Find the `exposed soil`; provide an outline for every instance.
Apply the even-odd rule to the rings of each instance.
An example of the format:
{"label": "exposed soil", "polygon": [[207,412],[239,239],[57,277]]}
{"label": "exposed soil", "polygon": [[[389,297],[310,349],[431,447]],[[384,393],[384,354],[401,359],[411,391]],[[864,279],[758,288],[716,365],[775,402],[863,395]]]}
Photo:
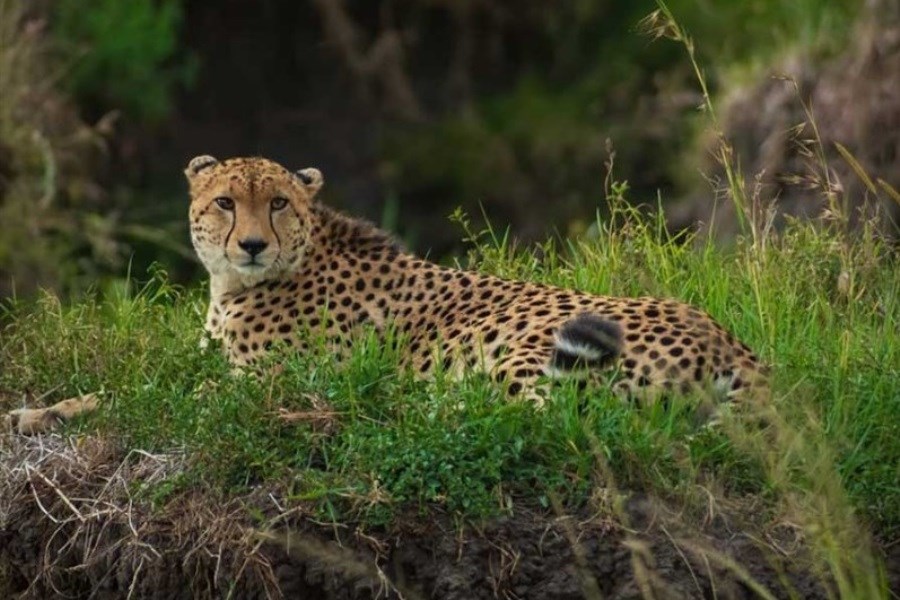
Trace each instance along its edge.
{"label": "exposed soil", "polygon": [[[818,598],[826,594],[815,576],[804,569],[800,545],[775,532],[744,533],[733,528],[739,521],[720,512],[702,527],[692,526],[647,498],[632,497],[623,509],[628,529],[617,519],[584,512],[518,510],[515,517],[494,520],[482,526],[457,527],[449,517],[426,522],[415,515],[393,530],[363,530],[351,524],[317,524],[301,504],[290,507],[277,490],[259,490],[238,498],[213,498],[197,493],[170,498],[154,507],[143,496],[132,495],[140,484],[158,487],[181,468],[180,456],[125,455],[99,440],[83,440],[77,444],[60,437],[0,439],[0,596],[5,597],[135,598],[264,598],[538,598],[545,599],[610,598],[730,598],[756,598],[747,577],[779,597]],[[753,540],[768,539],[766,547]]]}

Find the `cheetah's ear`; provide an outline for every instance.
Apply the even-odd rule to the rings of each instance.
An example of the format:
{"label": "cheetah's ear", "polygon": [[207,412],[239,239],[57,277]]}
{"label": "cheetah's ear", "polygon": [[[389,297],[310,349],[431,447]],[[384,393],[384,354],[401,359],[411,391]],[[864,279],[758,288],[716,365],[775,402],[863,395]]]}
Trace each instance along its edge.
{"label": "cheetah's ear", "polygon": [[309,194],[311,199],[314,197],[324,184],[324,178],[320,170],[315,168],[310,167],[296,171],[296,175]]}
{"label": "cheetah's ear", "polygon": [[195,157],[189,162],[187,167],[185,170],[185,175],[190,178],[196,175],[202,170],[220,163],[217,159],[209,155],[201,155]]}

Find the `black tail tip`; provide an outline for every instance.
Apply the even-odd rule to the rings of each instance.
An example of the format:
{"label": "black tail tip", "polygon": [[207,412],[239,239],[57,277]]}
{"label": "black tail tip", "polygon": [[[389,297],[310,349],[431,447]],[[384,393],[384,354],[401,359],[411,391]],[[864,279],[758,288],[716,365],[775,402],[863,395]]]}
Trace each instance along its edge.
{"label": "black tail tip", "polygon": [[579,367],[605,367],[621,354],[623,347],[623,333],[620,325],[616,322],[591,313],[583,313],[564,323],[557,332],[552,363],[555,368],[567,370]]}

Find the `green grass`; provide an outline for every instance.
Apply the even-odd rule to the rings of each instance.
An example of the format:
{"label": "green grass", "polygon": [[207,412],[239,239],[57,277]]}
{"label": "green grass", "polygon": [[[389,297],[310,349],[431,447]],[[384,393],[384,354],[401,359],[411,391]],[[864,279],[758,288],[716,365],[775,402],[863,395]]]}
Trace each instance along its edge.
{"label": "green grass", "polygon": [[[285,483],[299,499],[316,500],[331,517],[383,523],[412,506],[423,512],[438,510],[469,518],[493,515],[558,495],[571,505],[585,502],[596,482],[599,451],[621,486],[676,497],[713,478],[729,493],[774,495],[777,485],[810,486],[798,472],[795,481],[772,482],[762,459],[724,431],[698,428],[694,399],[644,407],[625,404],[601,388],[582,394],[563,384],[545,410],[504,401],[500,390],[477,374],[455,383],[442,377],[424,383],[398,371],[396,351],[367,339],[357,344],[349,361],[339,365],[326,351],[276,357],[284,372],[259,378],[234,375],[217,350],[199,350],[205,298],[199,290],[176,290],[159,274],[138,293],[93,295],[63,307],[54,297],[8,307],[0,345],[0,386],[11,398],[27,392],[59,398],[102,389],[108,398],[102,413],[79,426],[118,437],[125,447],[149,450],[187,449],[194,469],[181,484],[233,489],[264,482]],[[900,271],[874,239],[862,239],[856,248],[808,225],[796,225],[761,249],[740,243],[730,251],[660,238],[656,221],[619,210],[616,227],[604,225],[593,239],[576,240],[562,253],[547,243],[541,255],[512,251],[504,240],[484,241],[469,258],[481,270],[604,294],[627,295],[651,294],[680,298],[705,308],[774,365],[776,405],[786,421],[805,429],[813,416],[824,444],[833,450],[840,479],[856,509],[884,535],[896,535],[900,521],[898,493],[900,382]],[[287,425],[276,416],[277,409],[310,410],[310,397],[321,399],[336,414],[329,435],[304,424]],[[847,252],[872,255],[854,268],[851,296],[839,293],[837,284]]]}

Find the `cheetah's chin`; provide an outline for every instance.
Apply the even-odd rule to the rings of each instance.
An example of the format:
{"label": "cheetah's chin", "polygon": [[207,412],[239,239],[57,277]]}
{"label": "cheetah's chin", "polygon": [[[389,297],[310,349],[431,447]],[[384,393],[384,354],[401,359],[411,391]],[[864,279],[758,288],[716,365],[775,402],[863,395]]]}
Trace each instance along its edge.
{"label": "cheetah's chin", "polygon": [[278,273],[273,264],[267,265],[258,263],[242,264],[234,264],[230,264],[233,275],[237,277],[244,286],[252,286]]}
{"label": "cheetah's chin", "polygon": [[241,275],[258,275],[269,269],[272,265],[266,265],[259,263],[247,263],[239,265],[232,265]]}

